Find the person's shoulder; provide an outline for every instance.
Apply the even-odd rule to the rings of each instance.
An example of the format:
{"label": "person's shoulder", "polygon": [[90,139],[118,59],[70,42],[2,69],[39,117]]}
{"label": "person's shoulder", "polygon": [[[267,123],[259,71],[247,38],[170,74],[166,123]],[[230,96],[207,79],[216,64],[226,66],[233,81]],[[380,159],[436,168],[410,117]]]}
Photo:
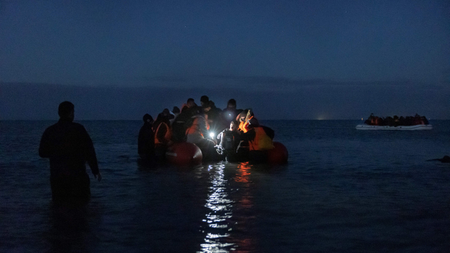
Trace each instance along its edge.
{"label": "person's shoulder", "polygon": [[54,132],[56,131],[57,123],[56,123],[54,124],[53,124],[49,126],[44,130],[43,135],[44,136],[51,135],[53,131]]}
{"label": "person's shoulder", "polygon": [[76,122],[71,122],[72,126],[80,128],[84,128],[82,129],[86,128],[81,124]]}
{"label": "person's shoulder", "polygon": [[59,121],[49,126],[45,129],[45,133],[46,132],[56,131],[59,127],[60,129],[60,123]]}
{"label": "person's shoulder", "polygon": [[57,122],[47,127],[46,130],[52,129],[57,127],[59,122]]}
{"label": "person's shoulder", "polygon": [[75,129],[76,131],[85,132],[87,133],[86,128],[85,129],[84,125],[81,124],[76,122],[71,122],[70,124],[72,129]]}

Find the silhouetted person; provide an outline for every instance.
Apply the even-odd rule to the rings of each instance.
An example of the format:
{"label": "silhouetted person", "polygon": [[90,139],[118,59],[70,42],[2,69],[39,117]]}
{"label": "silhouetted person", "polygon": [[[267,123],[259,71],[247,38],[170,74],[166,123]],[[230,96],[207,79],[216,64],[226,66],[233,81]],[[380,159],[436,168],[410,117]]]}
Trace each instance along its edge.
{"label": "silhouetted person", "polygon": [[96,155],[92,141],[88,133],[82,125],[73,122],[74,116],[74,105],[70,102],[66,101],[59,104],[58,113],[60,117],[59,121],[45,130],[40,141],[39,154],[42,158],[49,158],[50,164],[50,178],[53,201],[58,202],[66,200],[78,200],[87,201],[90,196],[90,180],[86,170],[86,161],[95,177],[100,181],[101,177],[98,166]]}
{"label": "silhouetted person", "polygon": [[190,118],[199,113],[199,108],[195,103],[193,98],[189,98],[186,103],[182,108],[181,112],[174,120],[171,126],[172,126],[172,137],[174,142],[181,142],[186,141],[186,132],[187,128],[191,126],[193,121],[194,120]]}
{"label": "silhouetted person", "polygon": [[237,153],[237,149],[240,143],[241,139],[241,137],[237,130],[238,124],[236,121],[231,121],[229,128],[224,130],[218,135],[218,139],[220,139],[220,144],[219,142],[218,148],[226,157],[229,162],[234,162],[238,161]]}
{"label": "silhouetted person", "polygon": [[155,153],[155,146],[154,135],[153,124],[154,122],[152,116],[148,114],[144,114],[143,119],[144,123],[139,132],[138,141],[138,153],[141,159],[147,160],[150,161],[154,159]]}
{"label": "silhouetted person", "polygon": [[210,129],[208,130],[215,132],[216,134],[226,128],[227,126],[223,125],[223,122],[221,118],[221,109],[217,108],[212,100],[211,100],[203,104],[203,111],[206,119],[210,127]]}
{"label": "silhouetted person", "polygon": [[169,120],[171,125],[172,125],[175,120],[175,119],[180,113],[180,109],[176,106],[174,106],[171,113],[173,116],[173,118]]}
{"label": "silhouetted person", "polygon": [[234,99],[230,99],[227,104],[227,107],[222,110],[222,117],[223,125],[227,126],[229,125],[231,121],[235,120],[238,114],[242,112],[242,109],[236,109],[236,100]]}
{"label": "silhouetted person", "polygon": [[205,95],[203,95],[202,97],[201,95],[200,101],[201,105],[200,106],[202,107],[209,102],[209,97]]}

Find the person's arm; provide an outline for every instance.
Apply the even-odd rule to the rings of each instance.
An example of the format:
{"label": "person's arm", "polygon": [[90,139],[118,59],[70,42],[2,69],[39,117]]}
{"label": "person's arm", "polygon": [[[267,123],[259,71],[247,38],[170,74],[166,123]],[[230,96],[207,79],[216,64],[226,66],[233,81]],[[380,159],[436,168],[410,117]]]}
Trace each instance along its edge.
{"label": "person's arm", "polygon": [[102,177],[99,171],[98,163],[95,150],[93,144],[93,143],[89,135],[85,129],[83,126],[83,128],[84,134],[87,147],[86,154],[86,160],[95,178],[99,181],[103,178]]}

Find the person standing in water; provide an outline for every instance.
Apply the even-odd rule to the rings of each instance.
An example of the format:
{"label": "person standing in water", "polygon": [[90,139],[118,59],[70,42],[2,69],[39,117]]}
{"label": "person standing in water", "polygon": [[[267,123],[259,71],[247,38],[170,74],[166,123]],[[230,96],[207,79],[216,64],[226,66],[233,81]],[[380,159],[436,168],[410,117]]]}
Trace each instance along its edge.
{"label": "person standing in water", "polygon": [[154,121],[151,115],[147,114],[146,113],[143,117],[143,119],[144,123],[139,132],[138,139],[138,153],[141,159],[143,159],[147,161],[151,161],[154,160],[155,154],[155,145],[154,134],[153,125]]}
{"label": "person standing in water", "polygon": [[57,123],[47,128],[44,132],[41,139],[39,149],[39,155],[44,158],[49,158],[50,166],[50,181],[53,201],[57,202],[69,200],[78,200],[87,201],[90,197],[90,180],[86,170],[86,161],[95,177],[99,182],[102,177],[99,171],[95,150],[91,139],[84,127],[80,124],[73,122],[74,116],[74,105],[68,101],[64,101],[59,105],[58,112],[60,118]]}

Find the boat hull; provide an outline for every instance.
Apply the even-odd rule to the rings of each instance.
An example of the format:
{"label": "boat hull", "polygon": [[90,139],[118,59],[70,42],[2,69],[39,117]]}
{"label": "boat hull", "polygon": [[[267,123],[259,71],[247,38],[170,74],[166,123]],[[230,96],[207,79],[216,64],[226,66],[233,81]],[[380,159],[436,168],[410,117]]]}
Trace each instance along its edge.
{"label": "boat hull", "polygon": [[166,153],[166,160],[170,163],[177,166],[194,166],[202,164],[203,156],[201,151],[199,147],[192,143],[184,142],[176,143],[169,147]]}
{"label": "boat hull", "polygon": [[430,130],[432,129],[432,125],[428,124],[429,125],[421,125],[401,126],[384,126],[374,125],[360,124],[356,126],[357,131],[358,130],[401,130],[399,131],[408,130]]}

